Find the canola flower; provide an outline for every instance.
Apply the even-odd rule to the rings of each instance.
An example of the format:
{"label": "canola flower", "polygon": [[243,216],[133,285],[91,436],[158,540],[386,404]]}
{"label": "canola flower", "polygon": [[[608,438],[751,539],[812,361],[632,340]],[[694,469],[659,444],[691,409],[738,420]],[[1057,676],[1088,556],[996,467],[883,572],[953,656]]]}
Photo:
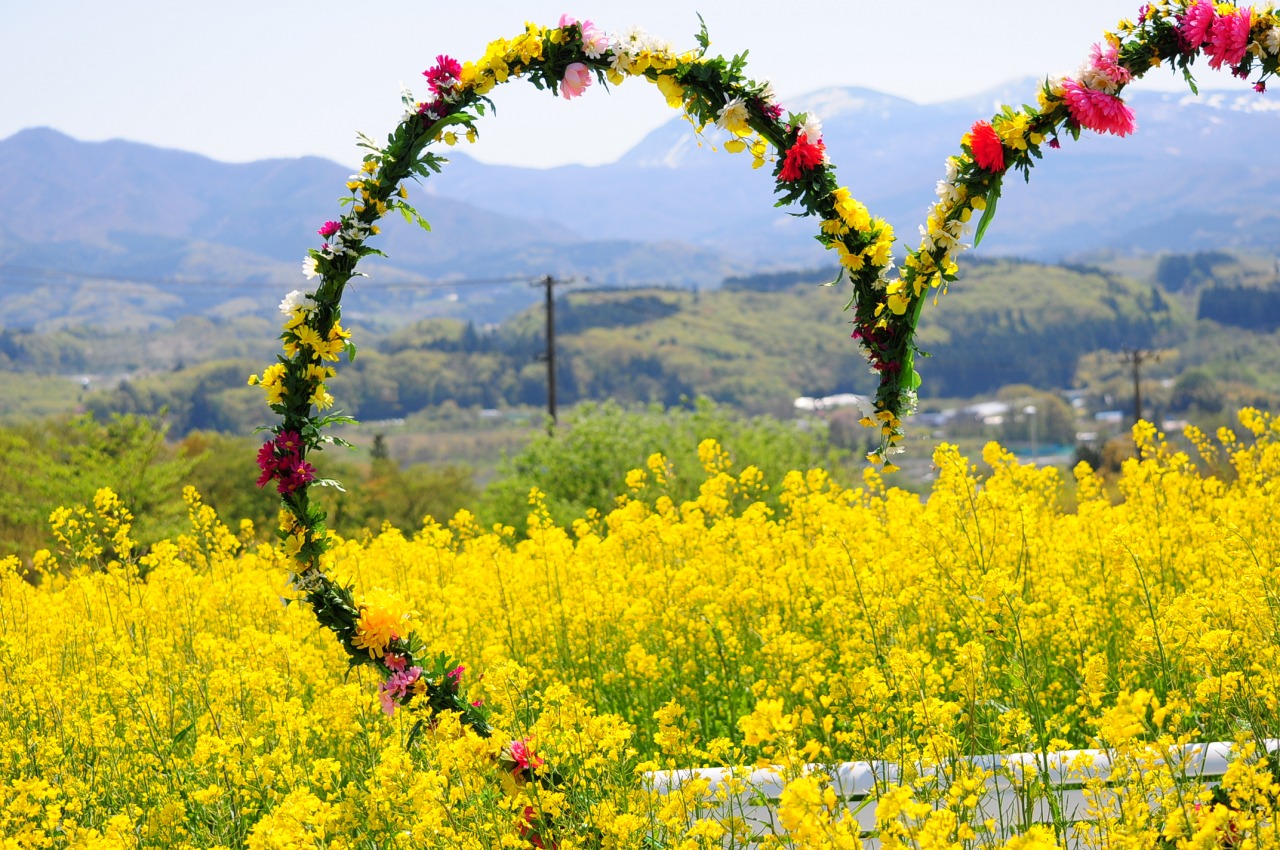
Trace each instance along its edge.
{"label": "canola flower", "polygon": [[[817,469],[789,475],[775,515],[761,501],[759,472],[709,440],[700,447],[703,470],[674,469],[659,455],[631,475],[615,510],[555,527],[534,493],[526,538],[477,526],[469,513],[360,541],[333,539],[325,571],[368,588],[357,630],[375,655],[415,624],[424,642],[419,658],[446,651],[469,658],[469,670],[444,672],[468,703],[483,701],[494,733],[483,737],[458,710],[438,710],[414,733],[422,714],[387,709],[374,684],[411,689],[419,677],[383,678],[330,637],[282,577],[294,555],[225,527],[192,490],[186,493],[191,531],[141,552],[131,541],[131,517],[112,492],[53,514],[57,550],[37,553],[31,577],[16,558],[0,563],[0,842],[5,848],[738,847],[859,848],[866,837],[833,783],[831,765],[845,761],[890,762],[900,772],[875,790],[874,838],[885,848],[1043,848],[1067,845],[1159,848],[1278,847],[1280,781],[1262,746],[1280,727],[1280,540],[1273,530],[1280,465],[1280,421],[1245,409],[1239,430],[1189,434],[1194,450],[1178,450],[1145,422],[1134,430],[1141,456],[1126,461],[1114,493],[1083,465],[1075,471],[1075,508],[1062,508],[1062,473],[1023,465],[994,443],[984,453],[989,475],[945,444],[934,453],[938,476],[926,500],[888,487],[874,470],[848,490]],[[977,803],[990,772],[962,758],[999,752],[1039,752],[1101,747],[1114,765],[1108,785],[1083,783],[1095,809],[1089,823],[998,824]],[[1235,741],[1236,756],[1220,791],[1183,779],[1164,759],[1179,746],[1207,740]],[[751,796],[750,771],[771,764],[783,778],[773,827],[762,832],[725,805],[730,792]],[[727,765],[737,778],[719,792],[697,778],[660,794],[652,770]],[[699,497],[676,505],[664,490],[674,475],[701,475]],[[1004,777],[1027,800],[1044,800],[1034,772]]]}

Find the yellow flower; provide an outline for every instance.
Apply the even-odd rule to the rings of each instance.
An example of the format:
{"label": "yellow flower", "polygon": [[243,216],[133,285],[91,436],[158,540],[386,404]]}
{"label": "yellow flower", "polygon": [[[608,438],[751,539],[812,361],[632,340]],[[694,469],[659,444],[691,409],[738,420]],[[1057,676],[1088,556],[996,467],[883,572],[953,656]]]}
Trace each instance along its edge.
{"label": "yellow flower", "polygon": [[666,74],[660,74],[653,80],[664,96],[668,105],[672,108],[682,108],[684,101],[684,89],[672,75]]}

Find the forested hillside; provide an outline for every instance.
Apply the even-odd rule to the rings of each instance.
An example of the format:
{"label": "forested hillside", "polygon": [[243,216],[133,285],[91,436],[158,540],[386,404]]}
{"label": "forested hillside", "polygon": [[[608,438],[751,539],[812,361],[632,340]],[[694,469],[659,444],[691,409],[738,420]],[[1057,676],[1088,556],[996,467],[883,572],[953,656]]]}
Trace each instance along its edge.
{"label": "forested hillside", "polygon": [[[829,276],[821,271],[800,274],[780,289],[775,275],[738,279],[725,288],[704,292],[671,289],[571,291],[557,299],[558,402],[564,406],[589,399],[673,404],[700,394],[750,413],[788,414],[796,397],[870,391],[874,383],[845,327],[844,289],[818,285]],[[1069,387],[1080,355],[1097,350],[1147,346],[1179,320],[1177,307],[1157,289],[1104,271],[1001,260],[969,263],[961,280],[926,313],[921,345],[936,358],[924,361],[925,394],[966,397],[1019,383],[1045,387]],[[455,320],[429,319],[380,337],[355,330],[364,344],[357,361],[343,368],[332,386],[342,409],[367,421],[397,418],[448,402],[464,407],[542,406],[546,402],[545,319],[542,308],[533,308],[488,331]],[[209,428],[244,433],[263,420],[257,393],[243,381],[259,364],[243,359],[217,359],[127,380],[112,389],[91,394],[85,402],[95,414],[168,412],[175,434]]]}

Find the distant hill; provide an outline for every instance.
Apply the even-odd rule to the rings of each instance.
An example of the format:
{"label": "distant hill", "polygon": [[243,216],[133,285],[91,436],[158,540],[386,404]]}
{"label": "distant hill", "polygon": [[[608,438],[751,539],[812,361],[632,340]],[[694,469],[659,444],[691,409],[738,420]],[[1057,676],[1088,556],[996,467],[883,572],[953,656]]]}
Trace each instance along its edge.
{"label": "distant hill", "polygon": [[[125,141],[84,143],[48,129],[29,129],[0,142],[0,322],[9,327],[102,322],[134,327],[191,312],[221,315],[268,310],[281,293],[301,283],[298,266],[320,223],[337,215],[347,168],[315,157],[231,164]],[[427,281],[584,274],[596,285],[651,283],[712,287],[726,277],[826,264],[812,223],[775,209],[768,169],[752,170],[746,157],[717,152],[714,128],[700,140],[681,119],[672,119],[611,165],[538,169],[483,165],[457,149],[445,151],[454,161],[414,194],[434,230],[429,236],[395,218],[379,242],[390,259],[369,265],[374,282],[354,288],[350,310],[396,323],[439,314],[493,322],[533,302],[534,294],[521,284],[499,289],[422,290]],[[1092,254],[1233,249],[1280,253],[1280,175],[1267,154],[1280,134],[1280,99],[1245,91],[1185,95],[1142,91],[1140,86],[1127,93],[1141,127],[1131,140],[1089,135],[1046,154],[1028,187],[1011,176],[981,255],[1055,260]],[[796,98],[787,107],[817,112],[841,180],[911,242],[944,164],[973,120],[988,115],[997,101],[1033,101],[1039,82],[1024,79],[981,96],[943,104],[921,105],[865,89],[833,88]],[[110,278],[86,287],[84,277]]]}

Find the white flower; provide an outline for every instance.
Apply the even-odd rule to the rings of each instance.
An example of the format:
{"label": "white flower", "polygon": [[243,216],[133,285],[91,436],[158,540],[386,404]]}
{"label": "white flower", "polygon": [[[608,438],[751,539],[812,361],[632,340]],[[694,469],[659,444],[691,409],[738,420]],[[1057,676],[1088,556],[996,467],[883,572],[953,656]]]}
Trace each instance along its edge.
{"label": "white flower", "polygon": [[948,157],[945,164],[946,172],[946,181],[953,184],[957,181],[959,174],[959,160],[955,157]]}
{"label": "white flower", "polygon": [[766,105],[771,105],[777,103],[777,97],[772,82],[766,79],[760,92],[759,97],[762,102]]}
{"label": "white flower", "polygon": [[962,196],[957,186],[953,183],[947,180],[939,180],[936,186],[936,193],[943,203],[952,206],[959,202]]}
{"label": "white flower", "polygon": [[[280,312],[285,315],[290,316],[300,307],[304,306],[307,299],[305,293],[300,290],[293,290],[287,294],[279,305]],[[313,258],[307,258],[314,263]]]}
{"label": "white flower", "polygon": [[921,237],[921,251],[932,253],[937,247],[933,237],[924,225],[920,225],[919,230]]}
{"label": "white flower", "polygon": [[624,74],[628,72],[633,63],[633,58],[626,48],[618,44],[614,49],[613,53],[610,59],[610,65],[614,71]]}
{"label": "white flower", "polygon": [[747,106],[743,98],[739,96],[735,96],[727,100],[715,122],[717,126],[736,135],[740,135],[749,131]]}
{"label": "white flower", "polygon": [[822,128],[822,124],[816,114],[811,112],[806,114],[805,119],[800,130],[800,134],[805,136],[810,144],[816,145],[821,140]]}
{"label": "white flower", "polygon": [[304,259],[302,266],[303,274],[309,279],[315,278],[319,273],[317,267],[317,259],[310,255]]}
{"label": "white flower", "polygon": [[1271,54],[1280,54],[1280,27],[1274,25],[1263,35],[1262,40],[1264,46],[1267,52]]}

